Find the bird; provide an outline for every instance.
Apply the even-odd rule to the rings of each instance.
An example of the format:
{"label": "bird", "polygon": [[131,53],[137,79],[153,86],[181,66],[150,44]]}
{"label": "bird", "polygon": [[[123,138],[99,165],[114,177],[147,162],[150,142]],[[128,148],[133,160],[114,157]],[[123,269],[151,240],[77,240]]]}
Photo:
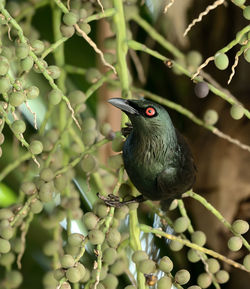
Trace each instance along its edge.
{"label": "bird", "polygon": [[160,201],[162,207],[167,208],[174,199],[180,198],[182,194],[192,188],[196,178],[196,168],[190,148],[184,138],[174,126],[166,109],[158,103],[143,98],[137,99],[110,98],[108,102],[126,114],[131,122],[131,124],[123,130],[127,137],[123,146],[123,157],[124,167],[131,181],[141,195],[129,201],[118,202],[116,198],[111,197],[107,204],[116,207],[133,202],[141,202],[147,200]]}

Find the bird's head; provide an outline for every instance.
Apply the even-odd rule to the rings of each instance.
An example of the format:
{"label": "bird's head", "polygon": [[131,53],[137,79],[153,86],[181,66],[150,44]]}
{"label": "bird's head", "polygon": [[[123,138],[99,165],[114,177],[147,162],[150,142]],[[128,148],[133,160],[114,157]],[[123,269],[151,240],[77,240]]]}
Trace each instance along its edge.
{"label": "bird's head", "polygon": [[165,130],[169,128],[173,128],[172,122],[168,113],[165,108],[158,104],[154,102],[144,99],[134,100],[118,98],[112,98],[107,101],[127,114],[132,123],[133,128],[137,128],[144,131],[144,129],[148,131],[153,130],[163,129]]}

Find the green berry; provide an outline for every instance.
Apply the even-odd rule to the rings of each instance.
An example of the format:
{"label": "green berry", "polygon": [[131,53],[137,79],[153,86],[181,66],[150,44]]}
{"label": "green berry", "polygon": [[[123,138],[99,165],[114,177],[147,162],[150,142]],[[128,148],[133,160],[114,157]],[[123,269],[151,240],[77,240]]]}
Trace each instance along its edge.
{"label": "green berry", "polygon": [[9,62],[7,58],[3,56],[0,56],[0,75],[2,76],[6,75],[9,69]]}
{"label": "green berry", "polygon": [[188,67],[190,67],[192,71],[193,71],[199,67],[199,66],[202,62],[202,55],[197,51],[190,51],[187,55],[186,59]]}
{"label": "green berry", "polygon": [[112,142],[112,149],[114,152],[118,152],[122,151],[123,146],[124,142],[124,138],[122,136],[118,136],[114,138]]}
{"label": "green berry", "polygon": [[43,51],[45,47],[43,42],[40,40],[33,40],[32,42],[31,40],[31,45],[35,54],[40,55]]}
{"label": "green berry", "polygon": [[137,287],[133,285],[129,285],[124,288],[125,289],[137,289]]}
{"label": "green berry", "polygon": [[244,52],[244,57],[246,61],[250,63],[250,48],[247,48]]}
{"label": "green berry", "polygon": [[20,63],[22,70],[26,72],[30,71],[33,66],[34,62],[33,58],[30,56],[25,57],[27,58],[22,59]]}
{"label": "green berry", "polygon": [[232,225],[232,228],[235,233],[240,234],[244,234],[249,230],[249,226],[248,222],[239,219],[239,220],[234,221]]}
{"label": "green berry", "polygon": [[63,282],[60,286],[60,289],[71,289],[71,285],[67,282]]}
{"label": "green berry", "polygon": [[88,155],[82,160],[81,165],[82,168],[85,173],[89,173],[95,171],[97,167],[97,162],[96,158],[92,155]]}
{"label": "green berry", "polygon": [[25,100],[25,94],[22,92],[21,92],[15,91],[17,92],[12,92],[9,98],[9,100],[10,104],[16,107],[17,107],[22,104]]}
{"label": "green berry", "polygon": [[43,203],[41,202],[37,199],[35,199],[34,202],[32,202],[30,207],[32,212],[32,213],[37,214],[39,214],[43,209]]}
{"label": "green berry", "polygon": [[139,11],[139,8],[135,5],[129,5],[124,4],[124,13],[126,21],[128,21],[134,18],[132,17],[138,15]]}
{"label": "green berry", "polygon": [[189,223],[188,219],[185,217],[181,217],[177,218],[174,222],[173,227],[176,233],[181,233],[185,231],[188,227]]}
{"label": "green berry", "polygon": [[26,91],[27,97],[29,99],[33,99],[37,97],[38,97],[39,93],[39,91],[38,87],[34,86],[30,86]]}
{"label": "green berry", "polygon": [[245,256],[243,262],[243,264],[247,270],[250,270],[250,254],[249,254]]}
{"label": "green berry", "polygon": [[173,267],[173,263],[169,257],[165,256],[162,258],[161,259],[158,266],[160,270],[166,273],[170,273],[172,271]]}
{"label": "green berry", "polygon": [[11,125],[11,127],[14,133],[19,134],[20,134],[24,133],[26,129],[26,125],[24,121],[22,120],[15,120]]}
{"label": "green berry", "polygon": [[87,131],[88,130],[94,130],[96,127],[96,120],[94,118],[90,117],[89,118],[85,118],[82,123],[82,129]]}
{"label": "green berry", "polygon": [[4,253],[4,254],[9,252],[11,248],[9,241],[4,239],[0,238],[0,253]]}
{"label": "green berry", "polygon": [[61,176],[56,176],[54,181],[55,185],[55,188],[59,191],[63,191],[65,188],[67,184],[67,180],[64,175],[59,175]]}
{"label": "green berry", "polygon": [[0,91],[1,95],[3,93],[5,93],[11,88],[11,84],[9,78],[1,77],[0,78]]}
{"label": "green berry", "polygon": [[133,263],[134,262],[138,264],[140,261],[147,260],[149,258],[146,252],[141,250],[137,250],[139,251],[135,251],[132,256]]}
{"label": "green berry", "polygon": [[115,209],[114,217],[117,219],[122,220],[125,218],[129,211],[128,207],[125,205],[123,206]]}
{"label": "green berry", "polygon": [[126,268],[126,264],[123,259],[119,259],[115,261],[115,263],[110,266],[110,273],[115,275],[118,276],[124,273],[124,272]]}
{"label": "green berry", "polygon": [[81,274],[77,268],[72,267],[72,268],[67,269],[66,274],[66,276],[71,283],[77,283],[79,282],[81,278]]}
{"label": "green berry", "polygon": [[0,132],[0,145],[2,145],[3,144],[5,139],[4,134]]}
{"label": "green berry", "polygon": [[96,138],[97,134],[96,136],[96,131],[94,130],[86,130],[88,131],[84,131],[83,136],[83,142],[85,146],[90,146],[95,143]]}
{"label": "green berry", "polygon": [[106,248],[103,252],[103,259],[104,263],[106,263],[108,265],[112,265],[115,261],[117,257],[117,251],[113,248],[107,247],[109,248]]}
{"label": "green berry", "polygon": [[60,68],[54,65],[52,65],[48,67],[47,70],[50,76],[54,79],[58,79],[60,77],[61,73],[61,72]]}
{"label": "green berry", "polygon": [[80,282],[83,283],[87,282],[90,278],[91,276],[90,272],[86,267],[85,269],[85,273],[83,278],[81,278]]}
{"label": "green berry", "polygon": [[14,216],[13,212],[9,209],[5,208],[1,208],[3,209],[0,209],[0,220],[3,220],[12,218]]}
{"label": "green berry", "polygon": [[94,212],[99,218],[103,218],[107,216],[109,211],[110,211],[110,208],[107,206],[106,206],[104,202],[98,200],[95,204],[94,207]]}
{"label": "green berry", "polygon": [[11,247],[14,252],[18,254],[19,253],[21,252],[22,248],[22,243],[21,238],[14,238],[16,239],[12,239],[11,242]]}
{"label": "green berry", "polygon": [[108,137],[111,131],[112,131],[111,126],[109,123],[105,123],[101,126],[100,130],[101,134],[106,137]]}
{"label": "green berry", "polygon": [[246,6],[243,11],[243,15],[245,19],[250,20],[250,5],[248,6]]}
{"label": "green berry", "polygon": [[90,243],[94,245],[102,244],[105,238],[105,236],[102,231],[98,230],[99,229],[95,229],[88,232],[90,233],[88,235]]}
{"label": "green berry", "polygon": [[8,240],[12,238],[14,234],[14,230],[11,226],[7,226],[3,228],[1,228],[0,235],[3,239]]}
{"label": "green berry", "polygon": [[53,183],[51,182],[47,183],[45,183],[41,185],[39,192],[39,196],[40,200],[44,203],[52,201],[53,197]]}
{"label": "green berry", "polygon": [[[81,21],[79,24],[79,28],[84,32],[87,34],[89,34],[91,31],[91,27],[88,23],[84,22]],[[76,31],[77,35],[81,36],[82,35],[81,33],[77,31],[77,33]]]}
{"label": "green berry", "polygon": [[177,252],[175,251],[179,251],[183,248],[183,244],[179,242],[176,240],[172,240],[170,243],[170,248],[171,250]]}
{"label": "green berry", "polygon": [[64,268],[68,268],[73,267],[75,262],[73,257],[71,256],[72,255],[66,254],[62,256],[60,260],[61,266]]}
{"label": "green berry", "polygon": [[221,270],[216,273],[216,278],[218,282],[218,283],[223,284],[227,282],[228,282],[229,278],[229,274],[228,272],[224,270]]}
{"label": "green berry", "polygon": [[206,236],[204,232],[200,231],[196,231],[192,233],[191,237],[191,241],[196,244],[200,246],[204,246],[204,245],[206,242]]}
{"label": "green berry", "polygon": [[207,262],[209,272],[213,274],[219,271],[220,267],[220,265],[218,261],[219,260],[213,259],[215,258],[211,258],[207,260],[206,259],[206,264]]}
{"label": "green berry", "polygon": [[72,105],[74,106],[80,104],[84,102],[86,97],[84,93],[83,92],[79,90],[74,90],[76,91],[72,91],[69,95],[69,98]]}
{"label": "green berry", "polygon": [[187,255],[188,260],[193,263],[195,263],[199,261],[200,259],[200,257],[196,250],[192,249],[189,249]]}
{"label": "green berry", "polygon": [[31,152],[31,153],[36,155],[41,153],[43,150],[43,146],[41,142],[36,140],[35,140],[31,142],[29,148]]}
{"label": "green berry", "polygon": [[236,120],[237,120],[241,119],[244,115],[244,108],[242,106],[236,104],[232,105],[232,106],[230,110],[231,117]]}
{"label": "green berry", "polygon": [[53,271],[48,271],[44,276],[42,282],[43,280],[43,284],[46,289],[47,287],[52,286],[49,288],[53,289],[51,288],[56,288],[56,287],[58,284],[57,280],[55,279],[53,275]]}
{"label": "green berry", "polygon": [[67,12],[69,13],[64,14],[63,18],[63,22],[68,26],[72,26],[76,24],[79,19],[79,17],[76,13],[72,12]]}
{"label": "green berry", "polygon": [[106,237],[106,239],[110,247],[115,248],[118,246],[121,240],[121,236],[120,232],[116,229],[115,228],[111,228],[108,233]]}
{"label": "green berry", "polygon": [[95,68],[90,68],[86,71],[86,75],[85,75],[87,82],[92,83],[92,84],[99,80],[100,79],[102,75],[101,74],[99,70]]}
{"label": "green berry", "polygon": [[69,235],[68,240],[69,245],[74,246],[80,247],[84,239],[84,236],[81,234],[77,233],[73,233]]}
{"label": "green berry", "polygon": [[49,102],[53,105],[55,105],[59,104],[62,98],[62,96],[63,96],[61,91],[59,90],[53,89],[55,90],[51,90],[48,95],[48,98]]}
{"label": "green berry", "polygon": [[98,218],[95,214],[91,212],[87,212],[83,217],[83,221],[88,230],[93,230],[96,226],[98,222],[99,219]]}
{"label": "green berry", "polygon": [[24,43],[21,43],[17,45],[15,49],[16,54],[17,58],[22,59],[26,58],[28,56],[29,52],[29,47],[28,45]]}
{"label": "green berry", "polygon": [[112,289],[116,289],[118,285],[118,280],[116,276],[112,274],[109,273],[103,281],[102,279],[102,284],[106,287],[104,288]]}
{"label": "green berry", "polygon": [[12,264],[13,264],[15,260],[15,256],[12,252],[8,252],[10,253],[2,254],[0,257],[0,265],[7,267],[8,267]]}
{"label": "green berry", "polygon": [[143,260],[138,263],[138,267],[139,271],[143,273],[144,274],[150,274],[155,272],[156,268],[155,262],[153,260],[147,259],[145,260]]}
{"label": "green berry", "polygon": [[121,154],[119,154],[109,157],[108,162],[108,166],[113,169],[119,169],[121,167],[123,163],[122,156]]}
{"label": "green berry", "polygon": [[233,0],[233,2],[237,5],[245,5],[243,4],[247,1],[245,0]]}
{"label": "green berry", "polygon": [[[61,268],[57,268],[59,269],[54,270],[53,275],[56,280],[59,281],[64,277],[65,277],[65,270]],[[60,288],[61,289],[61,285]]]}
{"label": "green berry", "polygon": [[108,39],[107,37],[104,41],[104,45],[105,49],[116,49],[116,42],[115,37],[109,37]]}
{"label": "green berry", "polygon": [[[108,267],[107,266],[102,266],[99,278],[101,280],[105,279],[106,275],[107,277],[107,273]],[[96,280],[98,271],[97,269],[94,269],[91,274],[91,277]]]}
{"label": "green berry", "polygon": [[20,272],[16,270],[11,270],[13,271],[8,271],[6,274],[6,280],[9,287],[10,288],[18,288],[22,282],[23,280],[23,278]]}
{"label": "green berry", "polygon": [[165,276],[163,277],[157,281],[157,289],[171,289],[172,287],[172,279],[169,277]]}
{"label": "green berry", "polygon": [[189,282],[190,278],[190,274],[187,270],[183,269],[178,271],[177,272],[175,275],[175,281],[181,285],[183,285]]}
{"label": "green berry", "polygon": [[86,270],[84,266],[84,265],[78,262],[75,267],[80,273],[80,278],[81,280],[84,276],[86,272]]}
{"label": "green berry", "polygon": [[57,241],[53,240],[49,240],[51,241],[46,242],[43,248],[43,251],[46,256],[52,256],[57,252],[59,251],[59,246],[60,246]]}
{"label": "green berry", "polygon": [[201,289],[201,287],[196,285],[191,285],[193,286],[190,286],[186,289]]}
{"label": "green berry", "polygon": [[218,113],[214,110],[210,109],[206,111],[203,118],[205,123],[209,125],[214,125],[218,120]]}
{"label": "green berry", "polygon": [[203,273],[199,275],[197,279],[197,281],[198,285],[202,288],[207,288],[211,285],[212,281],[212,280],[211,276],[207,273]]}
{"label": "green berry", "polygon": [[53,180],[54,176],[54,175],[53,171],[49,168],[44,168],[40,173],[40,178],[46,182],[48,182],[52,180]]}
{"label": "green berry", "polygon": [[229,60],[227,55],[223,53],[219,53],[215,54],[214,58],[214,62],[216,67],[221,70],[225,70],[228,66],[229,64]]}
{"label": "green berry", "polygon": [[60,29],[63,36],[69,38],[73,36],[75,32],[75,28],[72,26],[61,25]]}
{"label": "green berry", "polygon": [[240,237],[234,236],[232,237],[228,240],[228,248],[232,251],[237,251],[241,249],[242,245],[242,239]]}

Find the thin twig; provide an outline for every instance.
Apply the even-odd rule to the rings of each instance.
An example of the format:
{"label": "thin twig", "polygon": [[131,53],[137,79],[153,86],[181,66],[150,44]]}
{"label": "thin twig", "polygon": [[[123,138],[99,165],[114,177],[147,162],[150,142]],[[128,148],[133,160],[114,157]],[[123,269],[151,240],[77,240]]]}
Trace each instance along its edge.
{"label": "thin twig", "polygon": [[164,9],[164,13],[167,13],[168,9],[174,4],[175,0],[170,0],[170,3],[166,5]]}

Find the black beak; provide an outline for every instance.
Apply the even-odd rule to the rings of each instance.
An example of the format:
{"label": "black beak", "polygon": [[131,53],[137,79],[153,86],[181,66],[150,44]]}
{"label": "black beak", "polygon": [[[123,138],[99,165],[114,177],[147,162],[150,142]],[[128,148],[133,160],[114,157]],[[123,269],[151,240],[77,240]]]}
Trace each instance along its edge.
{"label": "black beak", "polygon": [[137,111],[133,106],[132,106],[130,101],[126,99],[118,98],[112,98],[107,101],[110,103],[114,106],[122,110],[123,112],[134,115],[139,115],[138,109]]}

